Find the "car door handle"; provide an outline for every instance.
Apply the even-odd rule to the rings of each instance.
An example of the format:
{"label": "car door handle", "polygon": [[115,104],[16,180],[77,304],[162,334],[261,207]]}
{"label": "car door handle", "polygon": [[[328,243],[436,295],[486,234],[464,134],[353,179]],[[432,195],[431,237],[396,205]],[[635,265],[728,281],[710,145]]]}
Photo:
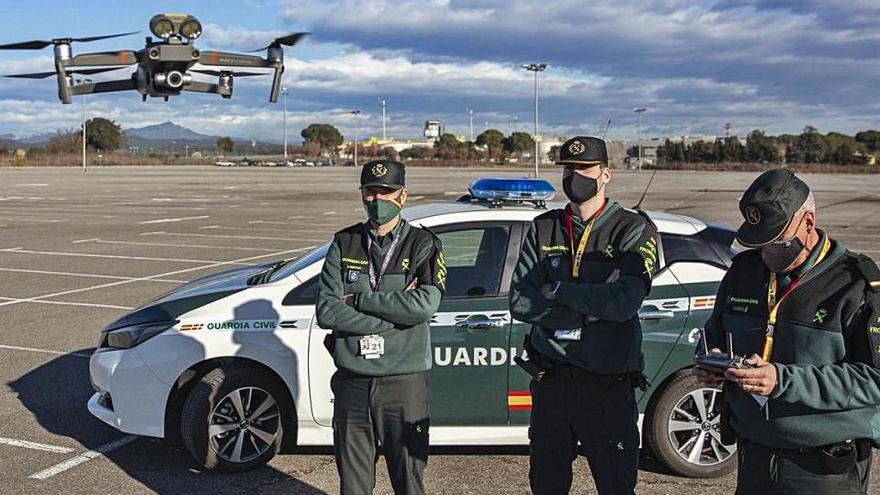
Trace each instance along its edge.
{"label": "car door handle", "polygon": [[657,310],[653,311],[639,311],[639,320],[655,320],[670,319],[675,317],[675,313],[671,311],[666,311]]}
{"label": "car door handle", "polygon": [[464,328],[474,330],[487,330],[493,328],[498,328],[502,327],[506,324],[505,320],[485,317],[479,317],[475,318],[469,318],[456,323],[455,326],[459,328]]}

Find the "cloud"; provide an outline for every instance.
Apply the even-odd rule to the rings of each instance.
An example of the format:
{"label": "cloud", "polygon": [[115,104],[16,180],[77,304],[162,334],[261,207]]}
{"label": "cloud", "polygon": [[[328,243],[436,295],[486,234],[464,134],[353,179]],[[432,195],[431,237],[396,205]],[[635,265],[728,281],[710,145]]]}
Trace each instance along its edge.
{"label": "cloud", "polygon": [[[292,128],[314,121],[336,123],[351,134],[352,118],[346,111],[360,108],[362,135],[380,133],[378,97],[388,100],[390,132],[399,137],[419,137],[424,120],[440,119],[452,133],[467,134],[467,107],[475,110],[475,128],[481,130],[486,122],[506,132],[517,118],[519,129],[532,128],[533,75],[519,68],[522,62],[547,62],[551,66],[539,76],[541,127],[544,134],[569,135],[579,132],[600,132],[609,117],[613,121],[609,136],[627,137],[635,135],[634,107],[648,107],[642,126],[647,135],[723,132],[723,123],[732,122],[739,134],[760,127],[772,133],[799,131],[806,124],[847,132],[880,125],[880,51],[880,32],[875,28],[880,6],[875,0],[843,0],[829,4],[816,0],[616,0],[612,2],[476,0],[282,0],[279,24],[254,30],[249,19],[207,22],[199,48],[235,51],[256,48],[288,32],[307,30],[315,33],[301,45],[287,50],[284,83],[289,89]],[[202,132],[246,137],[278,134],[281,106],[267,104],[270,78],[238,78],[232,101],[209,95],[186,94],[167,103],[151,100],[143,105],[135,92],[89,97],[89,107],[130,126],[173,120]],[[0,104],[0,132],[38,132],[78,124],[77,107],[58,105],[54,81],[1,80]],[[0,59],[0,73],[52,70],[51,56],[32,59]],[[116,72],[95,78],[116,78]]]}

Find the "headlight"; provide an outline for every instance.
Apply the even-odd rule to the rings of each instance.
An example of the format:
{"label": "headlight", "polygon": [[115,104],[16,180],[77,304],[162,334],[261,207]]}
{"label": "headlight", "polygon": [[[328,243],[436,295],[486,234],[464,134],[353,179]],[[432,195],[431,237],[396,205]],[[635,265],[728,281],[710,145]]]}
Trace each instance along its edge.
{"label": "headlight", "polygon": [[191,16],[180,25],[179,32],[180,34],[191,40],[194,40],[198,38],[202,32],[202,27],[198,20],[192,17]]}
{"label": "headlight", "polygon": [[103,332],[100,347],[106,347],[120,349],[126,349],[134,347],[174,326],[179,322],[175,320],[162,322],[141,324],[124,327]]}
{"label": "headlight", "polygon": [[150,29],[153,34],[164,39],[168,38],[174,34],[174,23],[165,16],[160,14],[153,17],[150,22]]}

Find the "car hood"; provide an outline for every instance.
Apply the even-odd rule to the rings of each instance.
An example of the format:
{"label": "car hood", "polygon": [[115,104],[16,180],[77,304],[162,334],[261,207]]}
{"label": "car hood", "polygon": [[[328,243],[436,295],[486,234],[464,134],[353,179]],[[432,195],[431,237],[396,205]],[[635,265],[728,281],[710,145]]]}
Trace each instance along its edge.
{"label": "car hood", "polygon": [[171,291],[136,309],[131,313],[115,321],[106,327],[105,331],[137,324],[171,321],[177,320],[180,315],[250,287],[248,281],[255,275],[270,269],[275,263],[257,265],[237,268],[205,276],[180,285]]}

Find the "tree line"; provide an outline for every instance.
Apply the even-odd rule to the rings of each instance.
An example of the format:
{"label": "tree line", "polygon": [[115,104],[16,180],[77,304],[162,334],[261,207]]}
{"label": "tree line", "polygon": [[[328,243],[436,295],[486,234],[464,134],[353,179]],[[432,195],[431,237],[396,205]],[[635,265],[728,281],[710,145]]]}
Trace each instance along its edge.
{"label": "tree line", "polygon": [[861,131],[852,136],[837,132],[821,133],[815,127],[806,126],[800,135],[786,134],[768,137],[763,130],[753,130],[747,135],[744,143],[737,138],[719,138],[712,142],[698,141],[687,144],[682,141],[672,141],[668,139],[657,150],[658,163],[711,163],[734,162],[831,164],[847,165],[865,163],[867,155],[880,153],[880,131],[874,130]]}

